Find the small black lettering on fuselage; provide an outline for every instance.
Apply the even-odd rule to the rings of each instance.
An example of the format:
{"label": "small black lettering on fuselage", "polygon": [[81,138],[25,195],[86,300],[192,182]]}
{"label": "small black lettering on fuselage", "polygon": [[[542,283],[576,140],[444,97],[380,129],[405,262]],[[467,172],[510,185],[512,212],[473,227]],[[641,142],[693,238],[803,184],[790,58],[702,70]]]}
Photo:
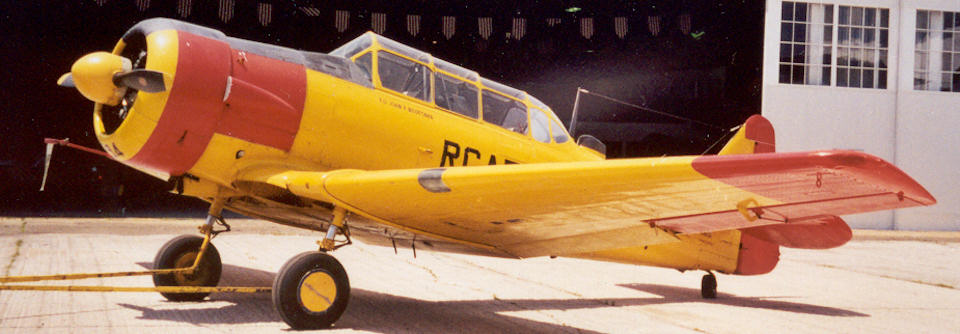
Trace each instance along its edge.
{"label": "small black lettering on fuselage", "polygon": [[[470,147],[461,148],[460,144],[448,140],[444,140],[444,146],[442,151],[440,167],[451,166],[467,166],[471,160],[482,161],[482,154],[478,149]],[[488,165],[494,165],[498,164],[498,159],[496,155],[490,154],[488,161]],[[517,163],[508,159],[504,159],[503,164],[515,164]]]}

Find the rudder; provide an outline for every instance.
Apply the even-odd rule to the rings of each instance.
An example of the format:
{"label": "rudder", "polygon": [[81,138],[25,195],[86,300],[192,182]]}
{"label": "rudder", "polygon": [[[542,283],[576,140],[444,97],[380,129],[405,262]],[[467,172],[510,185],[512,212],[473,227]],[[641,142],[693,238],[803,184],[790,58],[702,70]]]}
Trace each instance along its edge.
{"label": "rudder", "polygon": [[764,153],[771,153],[775,152],[775,133],[772,124],[765,118],[758,114],[748,118],[733,137],[725,145],[717,155]]}

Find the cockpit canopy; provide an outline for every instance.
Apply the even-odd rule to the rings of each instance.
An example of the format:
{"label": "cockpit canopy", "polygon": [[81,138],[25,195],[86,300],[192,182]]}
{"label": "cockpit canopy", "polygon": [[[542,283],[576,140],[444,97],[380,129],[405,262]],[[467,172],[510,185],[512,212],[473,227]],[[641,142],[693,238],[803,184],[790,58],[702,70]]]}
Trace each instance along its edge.
{"label": "cockpit canopy", "polygon": [[524,135],[531,136],[538,141],[546,143],[563,143],[569,141],[569,136],[557,117],[548,106],[525,92],[482,77],[475,72],[434,57],[429,54],[371,32],[367,32],[328,54],[350,59],[364,70],[374,87],[391,91],[407,96],[463,116],[484,121]]}

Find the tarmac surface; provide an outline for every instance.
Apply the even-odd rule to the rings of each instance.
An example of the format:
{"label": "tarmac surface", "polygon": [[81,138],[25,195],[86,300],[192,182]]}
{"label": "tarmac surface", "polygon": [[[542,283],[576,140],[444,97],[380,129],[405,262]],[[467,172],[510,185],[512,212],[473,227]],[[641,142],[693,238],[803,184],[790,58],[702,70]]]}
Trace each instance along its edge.
{"label": "tarmac surface", "polygon": [[[355,243],[334,253],[348,271],[352,288],[348,309],[333,329],[321,332],[416,333],[430,332],[531,333],[658,333],[881,332],[885,333],[960,332],[960,232],[924,233],[855,231],[855,239],[843,247],[822,251],[782,249],[780,265],[770,274],[758,276],[719,276],[719,297],[711,301],[699,298],[700,273],[562,258],[514,260],[418,251],[415,259],[410,249],[397,250]],[[204,302],[170,303],[156,293],[0,291],[0,333],[48,332],[145,333],[198,332],[281,332],[289,329],[273,308],[270,294],[214,294]],[[149,267],[158,247],[177,234],[194,234],[200,219],[88,219],[0,218],[0,276],[142,270]],[[270,286],[280,265],[298,253],[315,249],[319,233],[289,228],[256,220],[231,220],[235,232],[221,234],[214,241],[225,264],[220,286]],[[74,281],[75,285],[153,286],[150,276]]]}

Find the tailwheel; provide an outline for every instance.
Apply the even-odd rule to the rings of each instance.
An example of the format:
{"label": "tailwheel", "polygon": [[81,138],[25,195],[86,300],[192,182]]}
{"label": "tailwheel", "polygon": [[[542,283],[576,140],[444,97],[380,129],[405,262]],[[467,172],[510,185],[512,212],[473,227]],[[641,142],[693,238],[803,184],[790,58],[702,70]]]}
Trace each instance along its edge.
{"label": "tailwheel", "polygon": [[304,252],[294,257],[285,263],[280,270],[273,284],[272,295],[273,302],[283,320],[294,329],[316,329],[330,327],[342,314],[345,310],[349,299],[350,287],[346,272],[340,263],[332,256],[319,252]]}
{"label": "tailwheel", "polygon": [[701,294],[704,299],[715,299],[717,296],[717,283],[716,276],[712,272],[708,272],[707,274],[703,276],[701,284]]}
{"label": "tailwheel", "polygon": [[[195,271],[166,274],[153,274],[154,286],[216,286],[220,278],[222,267],[220,255],[211,242],[207,247],[198,267]],[[193,235],[181,235],[169,241],[160,248],[154,260],[154,269],[164,269],[187,268],[193,266],[205,238]],[[169,301],[198,301],[204,299],[210,293],[160,293]]]}

